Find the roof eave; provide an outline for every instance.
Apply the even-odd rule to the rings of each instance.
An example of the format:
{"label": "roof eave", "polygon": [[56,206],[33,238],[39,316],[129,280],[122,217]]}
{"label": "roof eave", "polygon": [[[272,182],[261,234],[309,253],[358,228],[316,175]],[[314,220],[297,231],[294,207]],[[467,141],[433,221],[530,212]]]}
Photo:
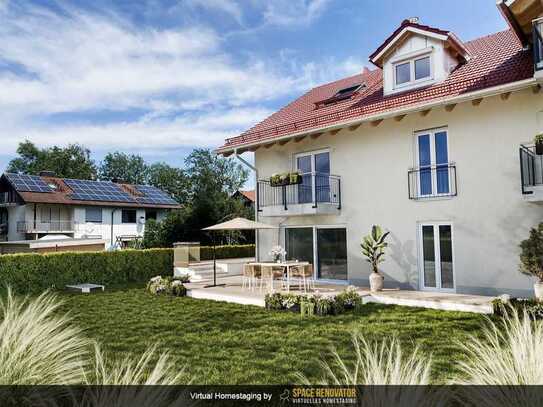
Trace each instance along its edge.
{"label": "roof eave", "polygon": [[504,0],[497,0],[496,6],[519,41],[524,47],[529,44],[529,40],[518,23],[513,14]]}

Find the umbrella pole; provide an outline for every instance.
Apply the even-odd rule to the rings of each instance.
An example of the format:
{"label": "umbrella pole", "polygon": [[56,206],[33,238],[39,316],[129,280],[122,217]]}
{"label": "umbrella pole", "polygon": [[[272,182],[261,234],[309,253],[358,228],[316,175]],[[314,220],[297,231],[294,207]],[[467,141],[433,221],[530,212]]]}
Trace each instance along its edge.
{"label": "umbrella pole", "polygon": [[216,251],[215,236],[212,232],[211,237],[212,235],[213,255],[213,284],[204,286],[204,288],[215,287],[220,286],[224,286],[227,284],[217,284],[216,279]]}

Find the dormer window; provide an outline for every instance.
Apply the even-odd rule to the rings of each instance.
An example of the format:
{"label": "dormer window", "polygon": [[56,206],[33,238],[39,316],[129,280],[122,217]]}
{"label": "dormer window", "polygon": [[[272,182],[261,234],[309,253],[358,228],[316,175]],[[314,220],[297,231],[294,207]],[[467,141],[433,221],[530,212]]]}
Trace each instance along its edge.
{"label": "dormer window", "polygon": [[426,57],[399,62],[394,65],[394,78],[395,88],[409,86],[421,82],[429,80],[432,78],[431,73],[431,56],[424,56]]}

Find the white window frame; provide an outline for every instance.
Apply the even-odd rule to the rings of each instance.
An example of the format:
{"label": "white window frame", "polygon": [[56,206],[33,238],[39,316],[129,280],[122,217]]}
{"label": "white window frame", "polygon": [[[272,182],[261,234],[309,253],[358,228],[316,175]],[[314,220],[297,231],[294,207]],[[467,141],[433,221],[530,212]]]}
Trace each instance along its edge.
{"label": "white window frame", "polygon": [[[436,167],[435,135],[437,133],[445,132],[447,135],[447,148],[448,164],[452,163],[450,147],[450,133],[448,127],[442,127],[416,131],[413,133],[414,137],[414,163],[413,167],[420,169],[419,144],[419,136],[424,135],[430,135],[430,165],[432,169]],[[423,198],[436,198],[451,197],[451,190],[452,186],[451,181],[451,170],[449,167],[448,181],[449,193],[437,194],[437,171],[431,170],[432,193],[424,195],[421,192],[421,184],[419,179],[417,190],[417,196]]]}
{"label": "white window frame", "polygon": [[[408,59],[402,59],[397,61],[392,64],[393,74],[393,88],[394,90],[407,88],[414,87],[434,81],[434,60],[433,55],[430,51],[429,53],[422,54]],[[418,79],[415,79],[415,61],[417,61],[425,58],[429,58],[430,76]],[[405,64],[409,62],[410,70],[410,81],[400,84],[397,83],[397,74],[396,67]]]}
{"label": "white window frame", "polygon": [[324,153],[328,153],[329,158],[330,172],[330,176],[332,173],[332,169],[331,152],[329,148],[325,148],[323,149],[315,150],[304,152],[297,153],[293,154],[292,165],[293,171],[298,171],[298,166],[297,159],[301,157],[311,156],[311,172],[302,174],[302,175],[307,174],[311,174],[312,184],[312,202],[314,202],[316,197],[316,187],[313,175],[316,174],[315,167],[315,155]]}
{"label": "white window frame", "polygon": [[[425,291],[446,292],[455,293],[457,285],[456,282],[456,270],[455,247],[455,240],[454,225],[452,221],[422,221],[417,223],[417,234],[418,256],[419,282],[419,289]],[[442,288],[441,263],[441,258],[439,232],[439,226],[450,226],[451,230],[451,242],[452,262],[453,288]],[[436,287],[426,287],[424,283],[424,263],[423,240],[422,232],[423,226],[432,226],[434,235],[434,250]]]}

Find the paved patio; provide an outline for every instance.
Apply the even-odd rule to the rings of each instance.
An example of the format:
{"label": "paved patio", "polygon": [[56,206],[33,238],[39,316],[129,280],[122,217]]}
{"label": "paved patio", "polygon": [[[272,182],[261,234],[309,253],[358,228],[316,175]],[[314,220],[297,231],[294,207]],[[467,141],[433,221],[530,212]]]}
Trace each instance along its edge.
{"label": "paved patio", "polygon": [[[447,293],[440,293],[420,291],[394,290],[386,290],[376,293],[371,293],[368,287],[358,287],[357,291],[362,296],[365,303],[371,302],[454,311],[474,312],[488,314],[492,313],[492,303],[493,297]],[[212,275],[206,274],[201,281],[186,284],[188,297],[236,303],[241,304],[261,306],[265,305],[264,297],[268,291],[264,287],[261,291],[258,287],[254,290],[242,289],[242,276],[229,276],[221,273],[217,278],[217,283],[225,286],[203,288],[204,286],[212,283]],[[322,295],[334,296],[345,289],[347,285],[327,284],[317,282],[314,289]],[[299,294],[304,291],[292,286],[289,292]],[[280,289],[280,282],[276,281],[276,291],[285,291]]]}

